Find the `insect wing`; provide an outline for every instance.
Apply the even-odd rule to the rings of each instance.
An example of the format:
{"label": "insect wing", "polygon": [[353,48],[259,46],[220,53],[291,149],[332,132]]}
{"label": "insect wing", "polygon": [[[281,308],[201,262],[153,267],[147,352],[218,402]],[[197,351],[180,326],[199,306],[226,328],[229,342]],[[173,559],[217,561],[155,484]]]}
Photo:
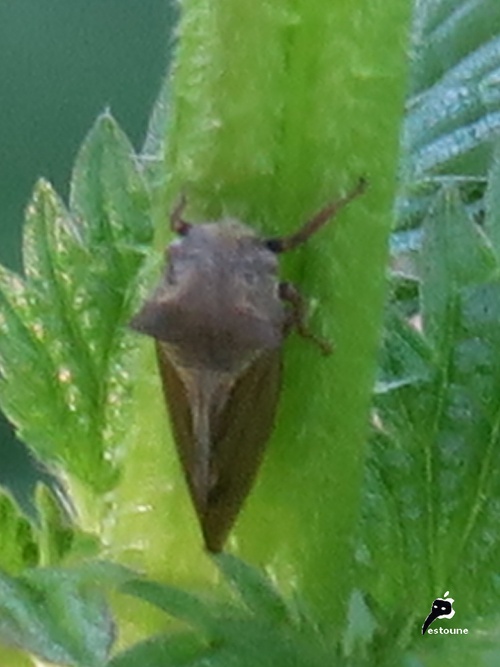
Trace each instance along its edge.
{"label": "insect wing", "polygon": [[161,342],[156,341],[156,349],[159,369],[162,381],[165,398],[168,407],[171,426],[177,450],[198,516],[201,508],[197,506],[195,489],[193,487],[193,475],[189,473],[195,469],[199,455],[193,435],[191,410],[185,387]]}
{"label": "insect wing", "polygon": [[199,456],[204,456],[193,434],[191,409],[183,383],[162,345],[157,342],[156,347],[165,396],[169,409],[171,424],[176,445],[190,493],[200,524],[207,549],[213,552],[220,551],[253,484],[264,453],[266,444],[272,431],[280,387],[281,369],[281,353],[279,349],[261,354],[236,381],[220,413],[212,417],[209,470],[212,483],[205,505],[200,503],[195,482],[195,472],[199,466]]}
{"label": "insect wing", "polygon": [[236,381],[223,411],[213,422],[212,454],[210,467],[214,482],[209,494],[205,512],[200,520],[207,549],[216,552],[221,550],[227,536],[233,525],[254,482],[268,441],[272,432],[279,394],[281,381],[282,359],[281,348],[261,354]]}

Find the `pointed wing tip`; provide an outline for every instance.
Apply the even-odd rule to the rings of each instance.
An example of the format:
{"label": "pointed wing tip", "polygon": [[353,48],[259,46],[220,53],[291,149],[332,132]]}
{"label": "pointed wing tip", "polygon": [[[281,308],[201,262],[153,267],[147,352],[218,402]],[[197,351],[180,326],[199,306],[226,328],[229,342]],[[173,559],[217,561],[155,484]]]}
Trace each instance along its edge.
{"label": "pointed wing tip", "polygon": [[204,545],[207,552],[211,555],[216,555],[222,552],[227,535],[227,533],[221,534],[217,531],[210,530],[208,527],[201,522],[201,526],[203,535]]}
{"label": "pointed wing tip", "polygon": [[227,517],[219,517],[215,516],[208,511],[204,516],[200,516],[199,518],[205,549],[211,555],[216,555],[223,552],[225,543],[234,524],[234,519],[227,523]]}

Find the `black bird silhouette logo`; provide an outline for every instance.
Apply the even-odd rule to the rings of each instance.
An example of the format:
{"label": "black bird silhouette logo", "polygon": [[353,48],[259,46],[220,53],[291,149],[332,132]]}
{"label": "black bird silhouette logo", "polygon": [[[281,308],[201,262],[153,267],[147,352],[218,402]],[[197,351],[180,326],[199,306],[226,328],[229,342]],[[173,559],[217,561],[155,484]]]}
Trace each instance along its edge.
{"label": "black bird silhouette logo", "polygon": [[449,597],[449,592],[447,591],[443,598],[438,598],[433,601],[431,610],[422,627],[422,636],[434,620],[440,618],[451,618],[454,616],[455,612],[452,607],[454,601],[455,600]]}

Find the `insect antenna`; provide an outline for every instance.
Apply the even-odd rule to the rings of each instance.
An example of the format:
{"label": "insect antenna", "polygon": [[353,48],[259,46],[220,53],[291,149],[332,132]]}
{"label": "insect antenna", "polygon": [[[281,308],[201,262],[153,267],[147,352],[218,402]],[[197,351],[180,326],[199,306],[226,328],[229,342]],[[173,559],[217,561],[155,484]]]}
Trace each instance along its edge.
{"label": "insect antenna", "polygon": [[323,208],[310,219],[296,232],[289,236],[285,237],[272,238],[265,241],[266,247],[274,253],[281,253],[291,250],[307,241],[309,237],[315,233],[328,222],[331,218],[336,216],[343,208],[356,198],[365,192],[368,184],[366,178],[360,178],[356,186],[346,195]]}
{"label": "insect antenna", "polygon": [[185,195],[186,194],[182,194],[179,200],[174,207],[172,211],[170,216],[171,224],[171,228],[173,232],[182,236],[187,235],[193,225],[186,221],[182,218],[182,214],[185,208],[187,203],[187,199]]}

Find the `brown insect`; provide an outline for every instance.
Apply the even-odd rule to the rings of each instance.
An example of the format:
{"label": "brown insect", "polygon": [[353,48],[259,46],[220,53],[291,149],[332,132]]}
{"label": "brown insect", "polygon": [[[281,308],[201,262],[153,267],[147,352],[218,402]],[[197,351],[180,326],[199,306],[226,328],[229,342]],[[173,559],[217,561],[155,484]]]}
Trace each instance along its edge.
{"label": "brown insect", "polygon": [[133,329],[155,338],[159,366],[176,445],[192,500],[200,523],[207,549],[212,552],[220,551],[252,486],[272,430],[280,388],[283,341],[294,327],[301,336],[313,340],[325,354],[330,352],[330,345],[312,334],[305,321],[306,301],[292,284],[278,281],[278,255],[304,243],[330,219],[365,190],[366,184],[362,178],[355,188],[344,197],[322,209],[295,233],[287,237],[264,239],[235,219],[193,225],[181,217],[186,203],[183,197],[171,214],[172,230],[181,236],[167,248],[167,266],[159,285],[130,323]]}

